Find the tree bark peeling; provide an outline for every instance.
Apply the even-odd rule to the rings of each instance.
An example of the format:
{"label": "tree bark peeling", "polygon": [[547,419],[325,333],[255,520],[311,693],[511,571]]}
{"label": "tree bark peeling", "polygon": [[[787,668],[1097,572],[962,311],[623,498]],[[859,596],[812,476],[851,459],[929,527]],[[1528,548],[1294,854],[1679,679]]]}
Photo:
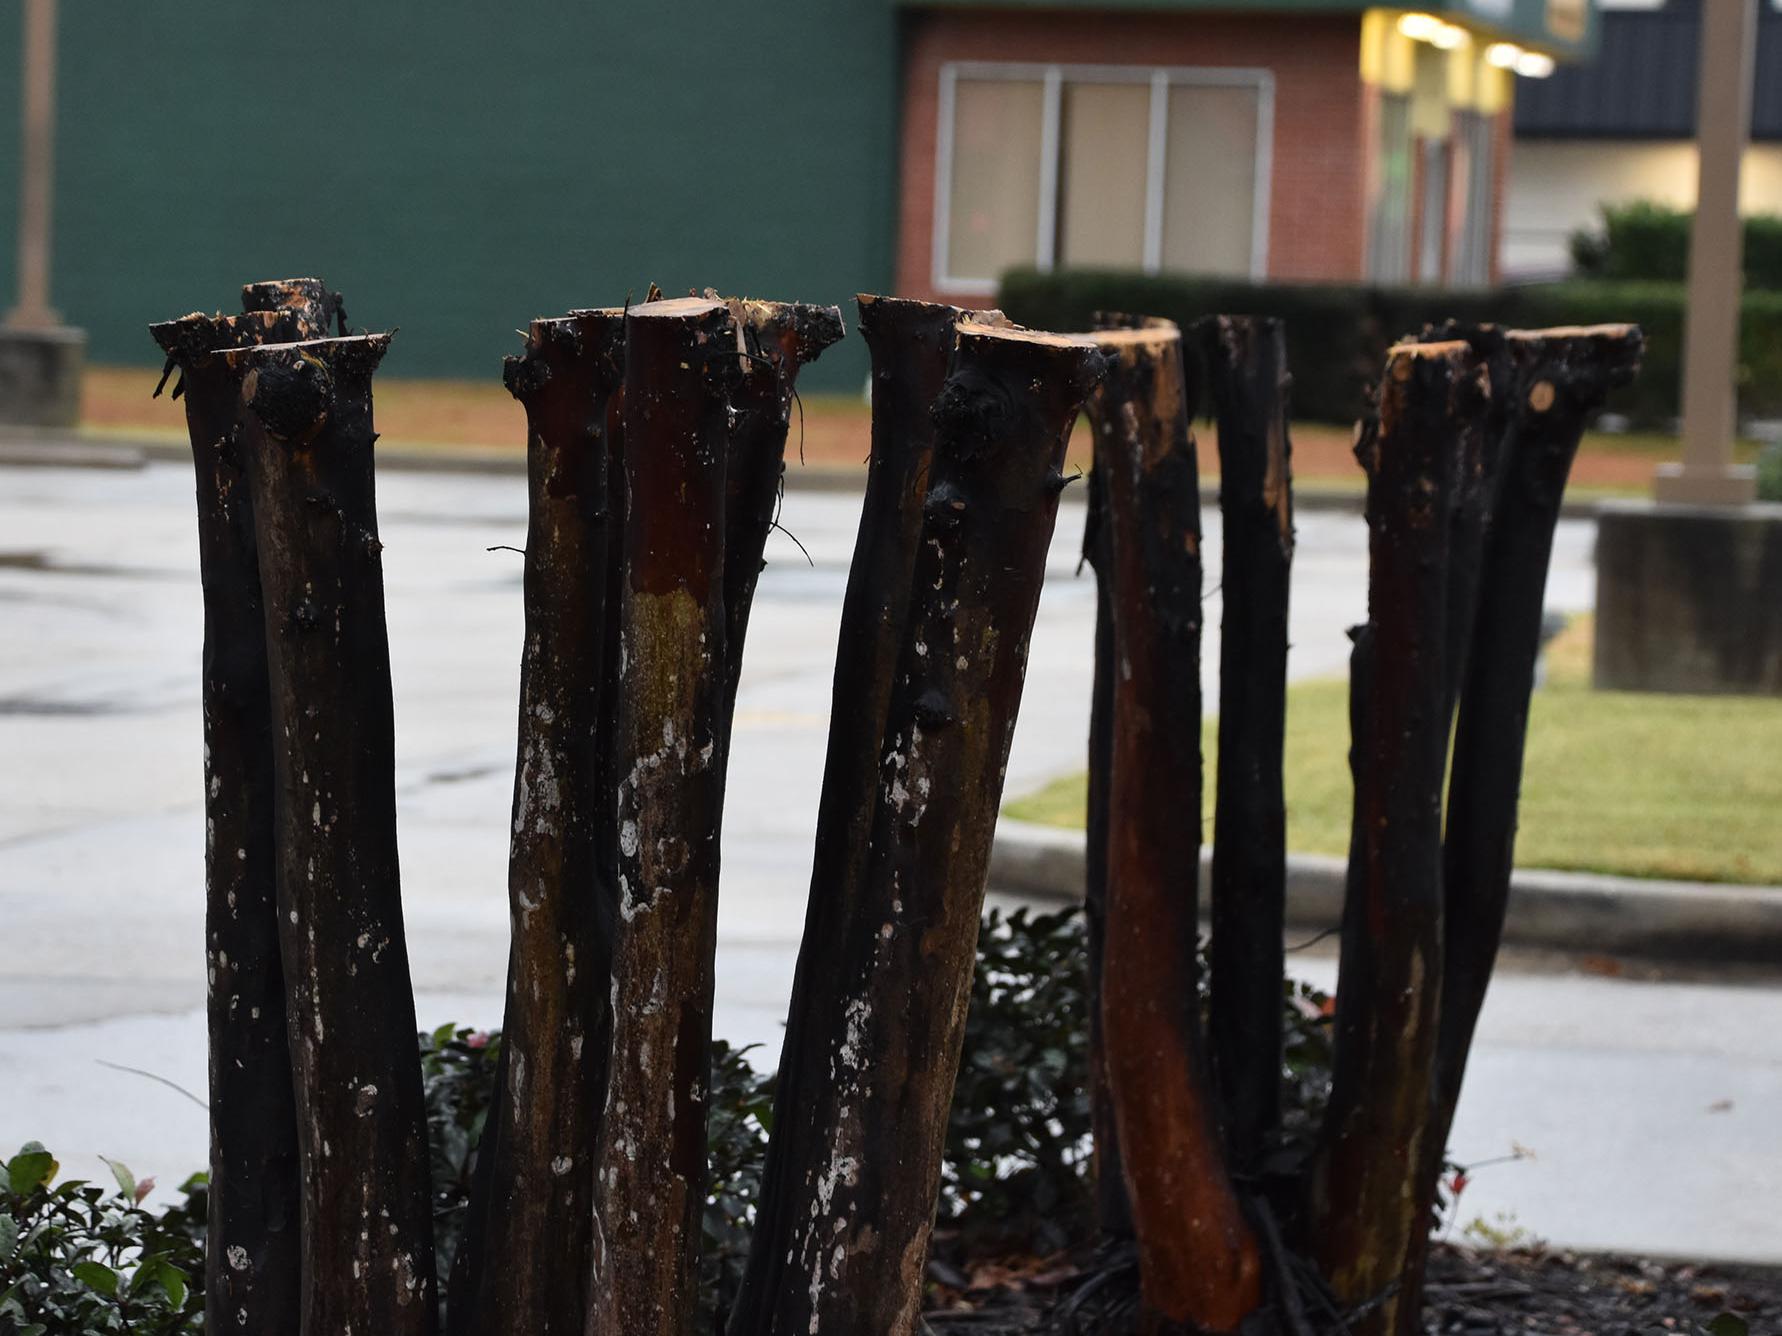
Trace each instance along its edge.
{"label": "tree bark peeling", "polygon": [[[989,850],[1056,506],[1068,430],[1100,368],[1092,343],[969,321],[952,330],[953,317],[863,308],[876,360],[900,337],[916,337],[912,356],[928,366],[926,350],[956,337],[950,373],[932,403],[934,449],[892,682],[886,700],[858,892],[830,909],[830,933],[805,942],[801,1084],[796,1105],[821,1109],[814,1133],[776,1127],[776,1154],[783,1179],[775,1233],[756,1238],[785,1261],[768,1288],[757,1265],[754,1302],[731,1322],[733,1333],[869,1332],[906,1336],[918,1330],[926,1252],[972,974]],[[883,365],[879,411],[920,413],[924,406],[893,361]],[[814,945],[828,950],[822,1025],[811,1016]],[[838,732],[831,732],[831,776],[852,784],[852,772],[836,769]],[[828,856],[845,858],[845,837]]]}
{"label": "tree bark peeling", "polygon": [[808,1186],[839,1108],[830,1055],[840,1042],[845,992],[835,965],[850,939],[870,930],[862,887],[886,714],[909,605],[912,577],[934,446],[933,404],[945,382],[959,321],[970,313],[951,306],[863,295],[858,298],[860,328],[872,358],[872,440],[865,496],[842,609],[824,777],[819,802],[811,890],[775,1088],[774,1120],[745,1277],[728,1329],[737,1336],[809,1328],[797,1291],[788,1291],[789,1239],[809,1213]]}
{"label": "tree bark peeling", "polygon": [[625,317],[624,468],[628,504],[620,617],[619,682],[613,751],[618,770],[617,906],[611,990],[613,1035],[607,1097],[595,1156],[594,1228],[587,1336],[688,1336],[697,1306],[696,1283],[706,1174],[706,1117],[724,760],[721,749],[727,663],[724,585],[728,392],[737,374],[734,326],[722,302],[679,298],[631,308]]}
{"label": "tree bark peeling", "polygon": [[259,545],[274,724],[278,908],[302,1168],[303,1285],[300,1326],[303,1336],[336,1336],[348,1330],[404,1336],[431,1336],[437,1321],[428,1154],[397,862],[391,687],[373,481],[371,379],[389,336],[375,335],[233,349],[223,357],[241,377],[243,431]]}

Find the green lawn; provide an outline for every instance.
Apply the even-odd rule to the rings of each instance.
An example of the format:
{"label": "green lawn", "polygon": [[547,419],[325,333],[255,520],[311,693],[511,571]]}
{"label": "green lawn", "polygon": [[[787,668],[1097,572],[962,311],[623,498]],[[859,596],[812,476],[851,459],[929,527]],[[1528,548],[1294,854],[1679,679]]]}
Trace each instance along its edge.
{"label": "green lawn", "polygon": [[[1520,866],[1729,882],[1782,883],[1782,700],[1599,692],[1588,688],[1589,621],[1582,618],[1552,646],[1548,684],[1536,692],[1532,707],[1516,858]],[[1342,854],[1347,848],[1352,798],[1347,762],[1346,683],[1318,680],[1290,687],[1287,721],[1286,770],[1288,845],[1295,852]],[[1084,820],[1085,780],[1079,773],[1007,805],[1010,817],[1079,828]],[[1208,783],[1206,818],[1210,830],[1217,727],[1210,719],[1203,735]]]}

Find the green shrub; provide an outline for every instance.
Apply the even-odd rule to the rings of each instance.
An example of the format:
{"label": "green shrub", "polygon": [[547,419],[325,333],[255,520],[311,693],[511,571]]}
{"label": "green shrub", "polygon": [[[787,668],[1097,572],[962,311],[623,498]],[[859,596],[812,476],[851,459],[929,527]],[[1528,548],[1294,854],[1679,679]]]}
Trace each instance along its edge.
{"label": "green shrub", "polygon": [[1093,1224],[1087,985],[1082,920],[1075,910],[1033,915],[1021,908],[1006,917],[993,908],[985,916],[946,1144],[937,1224],[963,1253],[1019,1249],[1043,1254],[1079,1241]]}
{"label": "green shrub", "polygon": [[[1448,318],[1524,327],[1623,322],[1639,323],[1648,338],[1641,375],[1611,396],[1605,408],[1647,428],[1668,429],[1678,415],[1685,291],[1679,284],[1583,281],[1488,289],[1453,289],[1336,284],[1257,283],[1122,271],[1023,269],[1003,278],[999,302],[1013,319],[1036,327],[1065,330],[1090,328],[1097,311],[1127,311],[1168,317],[1184,325],[1211,313],[1260,313],[1284,318],[1295,417],[1305,421],[1350,423],[1365,410],[1367,390],[1393,340]],[[1750,291],[1743,296],[1738,390],[1740,411],[1745,417],[1782,417],[1782,291]]]}
{"label": "green shrub", "polygon": [[[1569,243],[1575,273],[1582,278],[1616,281],[1655,282],[1681,282],[1686,278],[1693,214],[1645,200],[1601,207],[1601,224],[1574,232]],[[1744,276],[1747,289],[1770,290],[1782,288],[1782,216],[1765,214],[1744,219]]]}
{"label": "green shrub", "polygon": [[1757,458],[1757,488],[1759,500],[1782,503],[1782,440],[1767,445]]}
{"label": "green shrub", "polygon": [[[1094,1230],[1090,1151],[1091,1112],[1084,923],[1079,911],[1001,913],[993,909],[985,917],[942,1168],[936,1250],[960,1259],[1000,1252],[1044,1253],[1089,1239]],[[204,1175],[187,1181],[184,1201],[158,1217],[134,1203],[135,1183],[119,1165],[119,1193],[71,1182],[52,1189],[55,1162],[33,1142],[8,1167],[10,1186],[0,1182],[0,1336],[87,1336],[124,1331],[150,1336],[196,1336],[202,1326]],[[772,1120],[773,1078],[752,1069],[745,1050],[714,1041],[708,1110],[709,1176],[701,1264],[702,1330],[720,1330],[741,1282]],[[434,1189],[435,1230],[442,1295],[463,1227],[478,1146],[496,1085],[501,1035],[447,1025],[419,1037]],[[1308,1148],[1329,1088],[1328,999],[1308,985],[1284,983],[1286,1027],[1284,1128],[1277,1154],[1292,1163]]]}
{"label": "green shrub", "polygon": [[183,1201],[159,1215],[141,1208],[153,1180],[138,1183],[125,1165],[112,1164],[117,1187],[99,1187],[76,1179],[57,1183],[58,1162],[40,1143],[31,1142],[7,1162],[0,1183],[0,1332],[7,1336],[93,1336],[126,1332],[136,1336],[194,1336],[202,1330],[203,1236],[206,1212],[206,1176],[196,1174],[182,1186]]}
{"label": "green shrub", "polygon": [[464,1225],[464,1217],[472,1192],[475,1150],[483,1131],[495,1087],[501,1047],[500,1033],[480,1031],[448,1024],[419,1037],[425,1108],[429,1137],[438,1294],[444,1296]]}

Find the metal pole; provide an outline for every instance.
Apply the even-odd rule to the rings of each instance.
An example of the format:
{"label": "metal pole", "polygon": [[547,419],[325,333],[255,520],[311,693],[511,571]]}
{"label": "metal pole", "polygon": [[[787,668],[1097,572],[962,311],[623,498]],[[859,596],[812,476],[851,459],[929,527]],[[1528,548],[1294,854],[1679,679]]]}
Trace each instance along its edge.
{"label": "metal pole", "polygon": [[6,325],[16,328],[42,329],[59,326],[61,317],[48,305],[55,94],[56,26],[56,0],[23,0],[23,43],[19,243],[18,248],[18,303],[7,316]]}
{"label": "metal pole", "polygon": [[1734,387],[1737,367],[1743,237],[1738,205],[1740,167],[1750,125],[1757,28],[1756,0],[1715,0],[1701,5],[1698,119],[1699,185],[1690,248],[1683,377],[1683,461],[1659,466],[1654,490],[1658,500],[1699,504],[1739,504],[1755,496],[1754,471],[1731,462],[1737,419]]}

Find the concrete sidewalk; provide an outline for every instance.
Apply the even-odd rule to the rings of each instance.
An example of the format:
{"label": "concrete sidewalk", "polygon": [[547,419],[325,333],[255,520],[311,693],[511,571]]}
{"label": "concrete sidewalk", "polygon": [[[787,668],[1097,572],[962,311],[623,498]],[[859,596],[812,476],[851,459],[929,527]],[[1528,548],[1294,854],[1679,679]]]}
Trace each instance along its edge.
{"label": "concrete sidewalk", "polygon": [[[75,1173],[102,1175],[101,1152],[171,1185],[205,1160],[204,1113],[166,1085],[100,1065],[101,1060],[145,1069],[204,1093],[199,658],[201,619],[189,464],[151,463],[137,469],[0,468],[0,1018],[0,1154],[33,1137],[48,1141]],[[1540,1158],[1481,1172],[1464,1211],[1515,1210],[1523,1225],[1558,1242],[1782,1260],[1782,1223],[1767,1206],[1782,1190],[1782,994],[1767,989],[1532,972],[1506,974],[1486,1006],[1477,1061],[1460,1113],[1455,1150],[1477,1160],[1525,1142]],[[488,547],[525,542],[525,488],[518,474],[388,472],[379,483],[396,707],[401,847],[410,954],[422,1022],[498,1023],[506,950],[506,863],[520,636],[520,558]],[[775,534],[756,601],[739,701],[725,829],[716,1024],[727,1039],[761,1043],[772,1065],[803,919],[839,610],[858,512],[855,496],[793,491],[781,519],[811,554]],[[1011,795],[1081,766],[1092,660],[1093,586],[1075,573],[1083,509],[1074,499],[1060,512],[1007,783]],[[1348,514],[1303,515],[1291,631],[1295,677],[1340,673],[1365,602],[1366,526]],[[1591,526],[1567,522],[1560,530],[1549,603],[1569,611],[1589,607]],[[1205,645],[1208,695],[1216,690],[1217,634]],[[1206,560],[1218,568],[1217,519],[1207,523]],[[1218,595],[1209,594],[1206,622],[1218,627]]]}

